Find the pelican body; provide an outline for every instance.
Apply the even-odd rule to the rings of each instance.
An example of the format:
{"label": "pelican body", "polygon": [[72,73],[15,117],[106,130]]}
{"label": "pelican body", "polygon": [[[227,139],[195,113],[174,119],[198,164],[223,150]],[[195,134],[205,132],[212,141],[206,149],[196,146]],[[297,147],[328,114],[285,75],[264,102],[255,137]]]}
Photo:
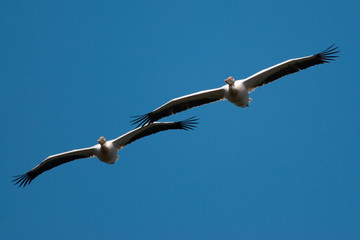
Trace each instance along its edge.
{"label": "pelican body", "polygon": [[94,146],[95,154],[96,157],[101,161],[108,164],[115,164],[119,157],[117,154],[119,149],[114,143],[114,141],[108,141],[108,143],[104,137],[100,137],[98,141],[99,144]]}
{"label": "pelican body", "polygon": [[223,86],[224,95],[226,99],[235,105],[239,107],[248,107],[250,102],[251,102],[251,98],[249,98],[249,94],[248,91],[241,81],[235,81],[235,79],[234,78],[230,76],[224,81],[228,84],[227,85]]}

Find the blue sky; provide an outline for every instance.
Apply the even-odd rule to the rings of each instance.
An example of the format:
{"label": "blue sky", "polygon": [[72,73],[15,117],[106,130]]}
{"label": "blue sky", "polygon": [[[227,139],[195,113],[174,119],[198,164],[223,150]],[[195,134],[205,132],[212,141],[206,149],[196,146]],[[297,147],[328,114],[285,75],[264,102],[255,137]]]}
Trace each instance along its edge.
{"label": "blue sky", "polygon": [[[359,3],[354,1],[212,1],[14,1],[0,0],[0,100],[2,112],[0,145],[2,154],[0,184],[0,239],[7,239],[217,239],[360,239],[359,88],[359,32],[356,27],[359,21]],[[93,158],[72,162],[42,174],[23,190],[11,184],[11,176],[26,172],[50,155],[93,145],[100,136],[112,139],[133,129],[129,116],[147,113],[173,98],[194,92],[221,86],[226,77],[244,78],[260,70],[288,59],[310,55],[323,50],[335,42],[341,49],[341,57],[334,63],[317,66],[281,79],[252,92],[253,101],[248,109],[238,108],[228,102],[221,102],[199,107],[162,120],[177,121],[196,115],[200,120],[200,126],[194,131],[168,131],[142,139],[119,151],[120,158],[115,165],[107,165]]]}

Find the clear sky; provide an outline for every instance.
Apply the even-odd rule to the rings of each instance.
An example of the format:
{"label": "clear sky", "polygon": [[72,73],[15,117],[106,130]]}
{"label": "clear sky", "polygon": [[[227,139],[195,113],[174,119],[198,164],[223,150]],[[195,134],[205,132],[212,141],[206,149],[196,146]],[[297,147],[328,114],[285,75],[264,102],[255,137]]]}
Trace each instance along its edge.
{"label": "clear sky", "polygon": [[[359,76],[359,1],[268,1],[264,0],[240,1],[22,1],[0,0],[0,91],[1,119],[0,234],[1,239],[275,239],[360,239],[360,211]],[[228,75],[240,79],[285,60],[318,53],[335,42],[341,48],[340,58],[330,64],[320,65],[286,77],[256,90],[251,96],[253,101],[248,109],[238,108],[228,102],[217,102],[162,119],[167,122],[180,120],[196,115],[201,121],[195,131],[167,131],[140,140],[119,151],[120,158],[115,165],[107,165],[94,158],[75,161],[53,169],[41,175],[25,188],[12,186],[11,177],[28,171],[50,155],[93,145],[100,136],[112,139],[133,129],[129,116],[147,113],[173,98],[198,91],[222,86]]]}

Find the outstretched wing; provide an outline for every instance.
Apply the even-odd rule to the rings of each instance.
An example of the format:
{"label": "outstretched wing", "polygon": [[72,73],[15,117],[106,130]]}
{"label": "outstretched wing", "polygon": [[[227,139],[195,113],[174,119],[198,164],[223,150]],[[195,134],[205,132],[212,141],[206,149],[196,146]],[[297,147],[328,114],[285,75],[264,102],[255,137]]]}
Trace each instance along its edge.
{"label": "outstretched wing", "polygon": [[174,129],[191,130],[196,127],[197,121],[199,120],[194,117],[189,118],[183,121],[175,122],[156,122],[146,125],[147,126],[137,128],[125,134],[114,140],[113,141],[114,145],[119,149],[139,139],[149,135],[157,133],[163,131]]}
{"label": "outstretched wing", "polygon": [[167,116],[195,107],[206,104],[222,100],[224,99],[224,95],[225,93],[223,87],[214,89],[202,91],[181,97],[173,99],[160,107],[151,112],[144,115],[134,116],[132,118],[136,118],[131,121],[133,125],[137,125],[137,127],[141,126],[145,126],[145,125],[156,121]]}
{"label": "outstretched wing", "polygon": [[292,59],[286,61],[271,67],[263,70],[251,76],[244,80],[244,84],[247,88],[249,92],[253,91],[257,87],[259,87],[278,79],[285,76],[316,65],[320,64],[327,63],[334,60],[339,56],[334,55],[340,51],[337,51],[338,47],[335,47],[334,44],[329,47],[323,51],[317,54],[310,56],[300,58]]}
{"label": "outstretched wing", "polygon": [[15,185],[19,184],[19,187],[23,186],[24,187],[29,184],[30,184],[32,180],[36,178],[39,175],[44,172],[60,165],[74,160],[84,158],[93,157],[95,153],[94,147],[89,148],[79,149],[50,156],[48,157],[38,165],[28,172],[22,175],[15,176],[15,179],[12,181],[16,184]]}

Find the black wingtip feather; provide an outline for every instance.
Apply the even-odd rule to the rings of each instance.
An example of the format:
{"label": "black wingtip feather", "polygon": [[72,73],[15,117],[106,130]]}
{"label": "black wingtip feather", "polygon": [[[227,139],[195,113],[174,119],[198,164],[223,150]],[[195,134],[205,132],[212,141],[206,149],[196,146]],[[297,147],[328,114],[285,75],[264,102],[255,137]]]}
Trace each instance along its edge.
{"label": "black wingtip feather", "polygon": [[131,116],[131,118],[136,118],[130,121],[130,122],[132,125],[136,125],[136,129],[137,128],[141,126],[142,127],[151,123],[155,121],[153,120],[152,120],[148,114],[144,114],[146,115]]}
{"label": "black wingtip feather", "polygon": [[180,122],[179,122],[181,126],[181,128],[187,131],[190,130],[192,130],[197,127],[197,126],[199,119],[194,116],[192,117],[191,117],[187,119]]}
{"label": "black wingtip feather", "polygon": [[335,44],[332,44],[331,46],[322,51],[319,55],[321,57],[321,61],[324,63],[328,63],[335,60],[335,58],[340,57],[334,54],[340,53],[339,46],[335,46]]}
{"label": "black wingtip feather", "polygon": [[[329,47],[322,51],[325,52],[331,50],[336,44],[335,43],[329,46]],[[337,48],[339,47],[335,47],[335,49]]]}
{"label": "black wingtip feather", "polygon": [[25,187],[25,186],[30,184],[33,179],[27,174],[29,173],[26,173],[26,174],[14,176],[14,179],[11,181],[14,182],[14,185],[18,185],[19,189],[21,187]]}

